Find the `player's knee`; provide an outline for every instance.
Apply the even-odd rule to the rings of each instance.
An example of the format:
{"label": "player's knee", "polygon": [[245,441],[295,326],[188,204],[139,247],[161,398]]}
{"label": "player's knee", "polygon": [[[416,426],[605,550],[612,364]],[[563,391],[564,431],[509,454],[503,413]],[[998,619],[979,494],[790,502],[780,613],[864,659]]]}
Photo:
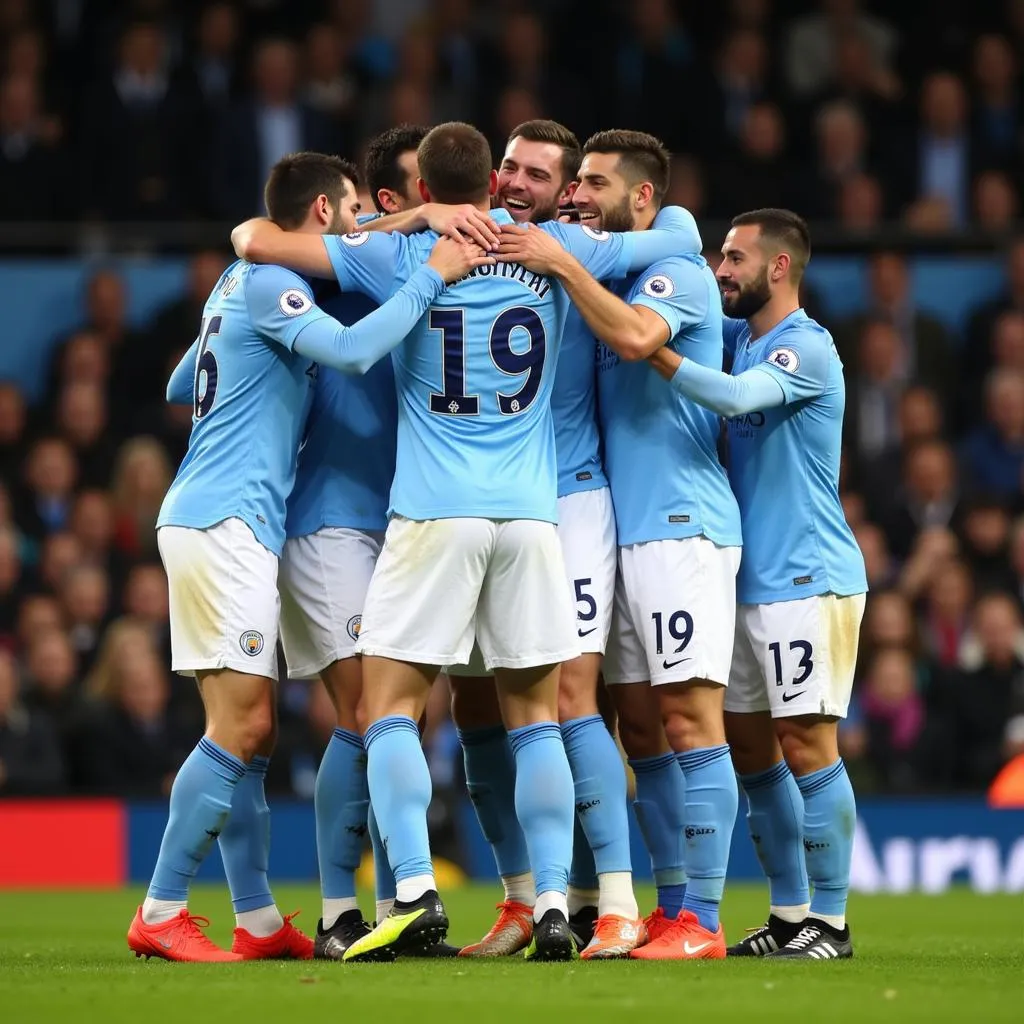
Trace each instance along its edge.
{"label": "player's knee", "polygon": [[722,704],[724,691],[722,687],[712,684],[688,683],[684,684],[671,684],[657,688],[662,724],[670,746],[674,751],[679,752],[720,745],[725,742]]}
{"label": "player's knee", "polygon": [[624,709],[620,706],[618,710],[618,728],[620,741],[629,759],[638,759],[659,756],[667,751],[666,736],[660,720],[657,716],[637,714]]}
{"label": "player's knee", "polygon": [[458,677],[450,676],[452,695],[451,706],[452,718],[457,727],[462,730],[491,727],[502,723],[502,716],[495,689],[494,680],[489,677]]}
{"label": "player's knee", "polygon": [[800,777],[821,769],[835,762],[838,757],[837,736],[837,720],[816,716],[802,716],[776,720],[775,727],[785,760],[795,776]]}
{"label": "player's knee", "polygon": [[734,767],[740,775],[750,775],[767,770],[777,763],[783,756],[778,743],[773,722],[768,713],[743,714],[726,712],[725,717],[726,740],[729,744]]}

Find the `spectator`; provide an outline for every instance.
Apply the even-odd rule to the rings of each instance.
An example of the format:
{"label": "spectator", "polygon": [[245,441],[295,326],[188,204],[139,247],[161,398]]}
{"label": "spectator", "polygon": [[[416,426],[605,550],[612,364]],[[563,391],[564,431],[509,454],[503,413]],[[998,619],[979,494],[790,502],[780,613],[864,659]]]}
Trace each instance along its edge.
{"label": "spectator", "polygon": [[11,527],[3,525],[0,529],[0,648],[10,648],[14,646],[17,611],[23,589],[24,582],[17,535]]}
{"label": "spectator", "polygon": [[48,534],[42,544],[39,562],[39,580],[49,593],[55,594],[59,592],[68,573],[75,567],[83,563],[83,551],[77,537],[67,529]]}
{"label": "spectator", "polygon": [[141,436],[127,441],[118,452],[111,485],[115,517],[115,542],[118,549],[127,556],[137,557],[156,554],[155,525],[162,501],[171,482],[173,474],[163,447],[153,437]]}
{"label": "spectator", "polygon": [[0,82],[0,221],[49,221],[63,219],[69,212],[63,174],[64,160],[53,133],[42,118],[41,101],[37,84],[28,75],[15,73],[6,75]]}
{"label": "spectator", "polygon": [[129,616],[123,616],[111,622],[104,632],[96,657],[83,685],[84,691],[90,699],[111,700],[116,695],[118,667],[132,659],[146,654],[155,655],[156,651],[148,624]]}
{"label": "spectator", "polygon": [[26,407],[24,397],[18,387],[12,382],[0,381],[0,479],[11,482],[16,476],[24,450],[24,433],[26,421]]}
{"label": "spectator", "polygon": [[[89,213],[115,221],[162,221],[195,214],[200,207],[199,175],[205,164],[205,152],[192,130],[197,114],[187,95],[171,77],[166,33],[159,25],[140,21],[128,24],[120,36],[115,68],[98,82],[90,96],[82,130],[84,202]],[[130,147],[123,144],[125,139],[132,139]]]}
{"label": "spectator", "polygon": [[771,102],[769,82],[769,55],[764,37],[758,32],[748,29],[737,29],[729,33],[719,49],[710,78],[707,82],[705,96],[697,111],[690,116],[702,150],[710,155],[729,150],[739,143],[748,114],[755,105]]}
{"label": "spectator", "polygon": [[40,593],[32,593],[23,598],[19,606],[16,632],[18,656],[23,659],[36,638],[50,631],[63,632],[64,626],[60,603],[52,596]]}
{"label": "spectator", "polygon": [[982,494],[965,503],[959,530],[963,557],[968,561],[974,581],[981,592],[996,590],[1013,593],[1014,585],[1014,575],[1010,565],[1010,545],[1011,519],[1007,507],[995,496]]}
{"label": "spectator", "polygon": [[156,656],[148,649],[139,649],[115,665],[110,693],[91,709],[88,727],[81,734],[81,787],[89,792],[114,794],[129,797],[166,797],[176,772],[196,740],[195,731],[175,721],[168,708],[169,686],[166,674]]}
{"label": "spectator", "polygon": [[215,2],[205,7],[199,17],[196,52],[187,70],[192,79],[191,87],[199,95],[201,107],[206,111],[206,124],[212,128],[218,116],[236,96],[239,84],[238,46],[240,33],[238,11],[234,4],[227,2]]}
{"label": "spectator", "polygon": [[906,457],[903,481],[898,484],[895,503],[884,512],[881,522],[896,558],[903,559],[910,553],[918,532],[929,527],[948,527],[955,523],[960,497],[955,459],[948,445],[939,440],[927,440],[919,443],[909,450]]}
{"label": "spectator", "polygon": [[119,568],[113,553],[114,518],[110,495],[103,489],[85,489],[76,494],[71,514],[70,531],[78,542],[81,558],[110,572]]}
{"label": "spectator", "polygon": [[77,464],[69,445],[62,439],[55,437],[41,437],[30,448],[25,464],[25,478],[22,490],[15,500],[15,516],[20,529],[30,537],[39,540],[49,531],[64,529],[69,517],[73,490],[78,476]]}
{"label": "spectator", "polygon": [[917,659],[921,653],[921,645],[911,604],[903,594],[894,589],[874,591],[868,598],[861,635],[859,661],[861,665],[868,665],[879,650],[894,647],[905,649]]}
{"label": "spectator", "polygon": [[868,735],[868,754],[886,792],[906,792],[920,789],[927,781],[924,745],[926,717],[925,703],[917,691],[915,665],[910,651],[897,647],[888,647],[878,651],[871,660],[866,677],[860,685],[858,698]]}
{"label": "spectator", "polygon": [[35,637],[29,647],[26,662],[26,685],[24,703],[29,710],[46,717],[55,728],[62,743],[69,738],[78,725],[82,709],[81,693],[75,651],[67,635],[59,631],[46,631]]}
{"label": "spectator", "polygon": [[981,173],[975,178],[972,189],[972,200],[973,218],[982,229],[997,234],[1006,234],[1010,232],[1017,221],[1019,213],[1019,198],[1014,186],[1005,172],[998,170],[989,170]]}
{"label": "spectator", "polygon": [[171,659],[168,595],[168,583],[162,565],[155,562],[135,564],[129,571],[124,591],[123,606],[125,614],[146,627],[155,650],[159,653],[162,661],[169,664]]}
{"label": "spectator", "polygon": [[698,217],[706,210],[706,188],[701,166],[694,158],[684,155],[676,155],[672,157],[670,173],[670,184],[664,200],[664,205],[680,205]]}
{"label": "spectator", "polygon": [[865,562],[866,577],[870,588],[890,586],[893,581],[896,570],[888,546],[884,532],[874,523],[864,522],[853,531]]}
{"label": "spectator", "polygon": [[980,789],[987,786],[1007,759],[1003,744],[1006,725],[1010,719],[1024,712],[1024,664],[1020,653],[1023,643],[1020,613],[1014,600],[1006,594],[991,594],[981,598],[975,607],[973,621],[980,648],[980,666],[965,672],[951,682],[948,697],[948,720],[952,733],[948,753],[952,766],[951,782],[959,788]]}
{"label": "spectator", "polygon": [[802,211],[809,217],[830,220],[838,219],[841,193],[846,183],[871,171],[868,149],[868,129],[855,106],[844,100],[837,100],[821,106],[815,117],[815,156],[812,169],[800,189]]}
{"label": "spectator", "polygon": [[862,461],[875,459],[899,443],[898,414],[903,379],[900,363],[900,341],[895,327],[886,320],[871,320],[861,326],[854,371],[847,376],[847,400],[845,426],[848,442],[855,457]]}
{"label": "spectator", "polygon": [[232,106],[222,118],[216,135],[214,176],[217,214],[225,219],[237,221],[262,213],[262,189],[272,165],[284,155],[302,150],[325,152],[352,151],[351,141],[335,132],[328,118],[308,106],[298,96],[298,54],[294,44],[284,39],[270,38],[261,41],[254,52],[252,64],[254,95]]}
{"label": "spectator", "polygon": [[739,130],[738,153],[732,154],[717,167],[712,181],[714,197],[712,211],[716,216],[729,217],[734,210],[789,206],[792,198],[792,170],[784,156],[784,129],[780,112],[774,104],[765,102],[751,105],[745,111]]}
{"label": "spectator", "polygon": [[311,26],[305,37],[305,62],[308,76],[303,95],[310,108],[337,122],[339,131],[348,132],[348,122],[356,104],[357,84],[354,76],[347,67],[347,48],[346,41],[331,23],[321,22]]}
{"label": "spectator", "polygon": [[67,384],[62,391],[57,411],[57,425],[62,438],[72,447],[79,467],[79,482],[86,486],[100,486],[109,479],[116,450],[115,445],[107,429],[107,408],[104,393],[98,385],[82,381]]}
{"label": "spectator", "polygon": [[922,632],[926,651],[941,668],[956,669],[962,660],[964,643],[968,632],[971,607],[974,596],[974,584],[968,564],[960,558],[945,558],[931,576],[922,617]]}
{"label": "spectator", "polygon": [[989,347],[995,321],[1003,314],[1009,312],[1024,314],[1024,236],[1020,236],[1011,243],[1007,251],[1006,262],[1007,287],[1002,294],[983,304],[971,315],[968,325],[963,371],[972,379],[982,379],[991,367]]}
{"label": "spectator", "polygon": [[64,770],[58,741],[53,728],[46,718],[18,704],[18,682],[12,657],[6,651],[0,651],[0,796],[30,796],[45,795],[57,792],[64,783]]}
{"label": "spectator", "polygon": [[971,125],[973,144],[981,166],[998,167],[1012,171],[1020,167],[1020,141],[1018,137],[1020,121],[1023,114],[1016,62],[1012,49],[1006,37],[993,33],[986,33],[974,41],[972,64],[974,92],[971,115]]}
{"label": "spectator", "polygon": [[841,185],[838,202],[839,206],[838,213],[842,227],[852,232],[861,232],[867,235],[880,227],[885,210],[885,199],[879,179],[874,175],[859,173],[846,178]]}
{"label": "spectator", "polygon": [[1011,563],[1015,578],[1012,592],[1024,608],[1024,515],[1017,518],[1012,527],[1010,543]]}
{"label": "spectator", "polygon": [[967,439],[963,448],[965,478],[971,490],[999,495],[1008,500],[1018,500],[1024,481],[1024,372],[1002,368],[993,372],[986,385],[986,423],[974,431]]}
{"label": "spectator", "polygon": [[105,341],[96,332],[86,329],[73,334],[60,346],[51,363],[46,406],[44,412],[47,422],[51,421],[59,405],[60,396],[66,385],[73,384],[91,384],[100,388],[107,394],[109,389],[112,364],[112,354]]}
{"label": "spectator", "polygon": [[106,574],[99,567],[82,564],[70,570],[63,580],[60,595],[69,636],[78,656],[83,672],[88,671],[95,656],[110,609],[110,587]]}

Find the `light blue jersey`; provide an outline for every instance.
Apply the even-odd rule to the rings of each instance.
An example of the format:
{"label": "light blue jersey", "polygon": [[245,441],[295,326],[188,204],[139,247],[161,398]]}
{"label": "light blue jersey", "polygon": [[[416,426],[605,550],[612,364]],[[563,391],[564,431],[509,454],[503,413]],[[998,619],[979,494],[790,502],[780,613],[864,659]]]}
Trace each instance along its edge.
{"label": "light blue jersey", "polygon": [[[261,544],[280,556],[285,536],[285,503],[294,482],[297,451],[311,400],[318,365],[292,351],[296,337],[304,328],[325,316],[313,303],[307,283],[292,272],[276,266],[256,266],[240,260],[227,269],[205,304],[200,334],[194,346],[193,423],[187,453],[162,504],[157,526],[209,527],[234,516],[246,523]],[[171,380],[169,399],[177,388]]]}
{"label": "light blue jersey", "polygon": [[[740,520],[735,498],[717,454],[719,417],[669,388],[647,361],[625,362],[604,345],[599,366],[599,411],[605,447],[605,466],[611,486],[619,545],[703,535],[722,547],[741,544]],[[720,370],[723,357],[721,300],[714,276],[702,256],[663,259],[619,289],[629,304],[650,307],[666,321],[672,334],[669,346],[689,360]]]}
{"label": "light blue jersey", "polygon": [[[416,520],[457,517],[556,520],[557,473],[550,398],[569,301],[559,283],[510,262],[479,267],[444,291],[393,355],[399,409],[396,471],[389,511]],[[360,233],[325,237],[327,251],[342,289],[360,291],[383,303],[427,257],[438,236],[429,231],[409,236]],[[633,266],[672,252],[679,246],[679,235],[665,230],[641,233],[652,237],[639,242],[633,234],[615,235],[551,222],[542,226],[597,277],[621,277]],[[496,210],[490,214],[498,223],[512,223],[506,211]]]}
{"label": "light blue jersey", "polygon": [[[305,438],[299,453],[295,484],[288,501],[287,537],[307,536],[327,526],[383,532],[387,524],[388,497],[394,475],[396,452],[397,404],[391,360],[385,357],[360,377],[321,365],[310,411]],[[337,293],[337,285],[324,281],[324,287],[336,290],[334,297],[325,297],[318,291],[318,304],[340,323],[353,324],[373,310],[377,304],[360,293]]]}
{"label": "light blue jersey", "polygon": [[[558,470],[558,497],[607,486],[607,478],[603,467],[596,405],[597,369],[599,350],[593,335],[575,306],[570,306],[565,323],[551,400]],[[687,209],[671,206],[660,211],[653,225],[656,229],[677,231],[681,239],[676,254],[700,254],[702,242],[695,220]]]}
{"label": "light blue jersey", "polygon": [[734,351],[733,376],[751,368],[771,376],[783,390],[786,404],[729,419],[730,477],[742,515],[744,550],[737,583],[739,602],[750,604],[772,603],[828,593],[845,596],[867,592],[863,556],[846,521],[838,495],[842,426],[845,402],[843,367],[830,334],[801,310],[794,311],[769,332],[752,342],[746,321],[726,320],[726,338]]}

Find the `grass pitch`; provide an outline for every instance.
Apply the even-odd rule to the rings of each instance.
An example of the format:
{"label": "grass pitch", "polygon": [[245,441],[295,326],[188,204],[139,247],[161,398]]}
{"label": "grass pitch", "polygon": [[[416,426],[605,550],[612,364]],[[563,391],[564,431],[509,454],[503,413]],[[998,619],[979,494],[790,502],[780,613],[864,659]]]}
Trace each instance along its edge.
{"label": "grass pitch", "polygon": [[[850,903],[856,958],[849,962],[791,963],[751,960],[687,963],[609,962],[535,965],[519,961],[402,961],[388,965],[275,962],[196,966],[134,959],[123,938],[142,891],[109,893],[0,892],[0,1020],[6,1024],[95,1021],[104,1024],[191,1024],[195,1022],[368,1021],[372,1024],[555,1021],[617,1022],[622,1024],[693,1019],[765,1022],[1024,1021],[1024,897],[980,896],[957,890],[942,896],[855,896]],[[445,893],[455,943],[476,940],[492,922],[497,887],[470,887]],[[724,923],[730,940],[763,921],[766,911],[764,890],[731,886],[724,907]],[[215,887],[196,890],[191,909],[212,919],[211,938],[228,946],[233,919],[225,890]],[[276,893],[281,909],[304,908],[298,923],[311,932],[320,911],[315,888],[279,886]],[[653,905],[653,891],[640,892],[642,907]]]}

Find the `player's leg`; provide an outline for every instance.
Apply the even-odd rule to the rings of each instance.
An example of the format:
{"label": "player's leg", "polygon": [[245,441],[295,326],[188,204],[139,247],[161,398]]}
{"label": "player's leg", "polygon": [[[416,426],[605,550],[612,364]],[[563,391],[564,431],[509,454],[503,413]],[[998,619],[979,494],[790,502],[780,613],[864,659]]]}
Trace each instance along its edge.
{"label": "player's leg", "polygon": [[558,671],[560,663],[577,655],[573,610],[564,583],[564,570],[560,545],[553,525],[536,521],[516,520],[498,524],[494,554],[482,587],[477,613],[477,638],[487,666],[494,670],[498,694],[516,765],[515,809],[526,840],[537,894],[534,910],[534,934],[525,956],[531,960],[566,959],[577,955],[569,927],[566,897],[575,812],[573,783],[558,723]]}
{"label": "player's leg", "polygon": [[[207,718],[205,734],[178,772],[171,790],[169,816],[148,896],[128,931],[129,946],[138,953],[187,960],[238,960],[240,955],[220,950],[205,938],[186,909],[189,883],[228,821],[236,790],[254,756],[272,742],[274,722],[273,691],[277,629],[277,561],[238,520],[228,520],[206,531],[174,527],[160,529],[157,541],[168,576],[173,670],[199,676]],[[270,895],[265,878],[253,884]]]}
{"label": "player's leg", "polygon": [[363,654],[364,703],[368,724],[365,739],[370,800],[396,881],[396,899],[390,913],[369,935],[350,946],[343,956],[346,961],[389,958],[405,949],[417,948],[444,940],[449,924],[434,881],[427,826],[427,811],[431,796],[430,774],[420,742],[418,723],[440,666],[466,662],[471,651],[475,610],[494,542],[495,524],[483,519],[455,519],[417,522],[395,517],[390,524],[367,596],[358,651]]}
{"label": "player's leg", "polygon": [[468,957],[509,956],[525,948],[531,940],[535,891],[525,839],[515,812],[515,761],[502,717],[494,680],[486,671],[478,647],[474,649],[469,665],[450,667],[448,673],[452,691],[452,715],[462,745],[467,787],[482,833],[491,847],[504,890],[504,896],[496,922],[481,940],[463,948],[460,955]]}
{"label": "player's leg", "polygon": [[355,650],[366,592],[382,542],[382,535],[353,529],[325,528],[314,534],[287,540],[281,564],[280,587],[282,597],[281,638],[291,678],[320,678],[335,708],[336,726],[319,765],[314,795],[317,847],[323,907],[315,938],[315,957],[339,960],[349,944],[370,931],[357,905],[355,881],[367,829],[369,803],[365,752],[357,713],[362,690],[362,671]]}
{"label": "player's leg", "polygon": [[683,837],[684,779],[678,763],[667,741],[658,704],[647,679],[650,673],[641,638],[634,627],[632,612],[621,573],[616,582],[613,619],[604,669],[605,682],[618,719],[619,736],[634,776],[634,811],[649,856],[657,892],[657,907],[645,920],[649,939],[657,938],[681,911],[686,885]]}
{"label": "player's leg", "polygon": [[739,563],[739,549],[720,548],[704,537],[652,542],[623,550],[622,571],[632,605],[638,605],[645,650],[666,735],[683,771],[685,782],[684,825],[687,889],[676,927],[634,955],[644,958],[692,959],[725,957],[726,947],[718,912],[722,896],[738,799],[736,780],[724,731],[723,702],[732,656],[735,616],[735,576]]}
{"label": "player's leg", "polygon": [[781,749],[799,785],[804,804],[803,837],[808,875],[812,889],[809,914],[798,934],[772,957],[811,959],[847,958],[853,955],[846,910],[856,817],[854,792],[838,749],[838,721],[848,713],[865,595],[842,597],[824,595],[797,602],[762,606],[764,621],[761,640],[769,633],[780,638],[766,644],[773,664],[765,670],[770,680],[773,672],[782,685],[768,688]]}
{"label": "player's leg", "polygon": [[756,607],[740,605],[737,610],[736,633],[729,685],[725,699],[725,727],[735,769],[748,806],[747,821],[754,848],[769,885],[769,915],[766,924],[727,949],[728,956],[763,956],[787,944],[797,933],[809,907],[809,890],[803,847],[803,799],[776,737],[761,663],[754,653],[747,622],[758,613]]}

